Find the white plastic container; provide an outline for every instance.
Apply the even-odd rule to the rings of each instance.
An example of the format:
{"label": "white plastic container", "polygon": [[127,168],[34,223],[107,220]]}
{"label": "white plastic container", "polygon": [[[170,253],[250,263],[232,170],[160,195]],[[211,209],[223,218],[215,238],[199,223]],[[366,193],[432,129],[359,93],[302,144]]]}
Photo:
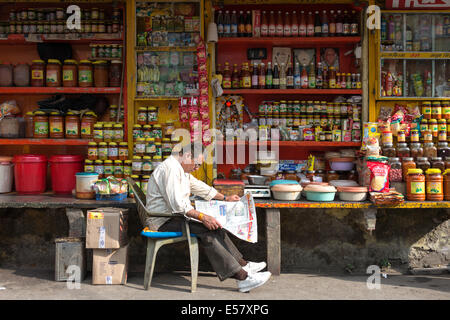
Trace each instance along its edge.
{"label": "white plastic container", "polygon": [[13,182],[14,176],[13,168],[12,157],[0,157],[0,193],[7,193],[12,191]]}
{"label": "white plastic container", "polygon": [[272,195],[273,193],[273,198],[277,200],[283,200],[292,201],[299,200],[301,196],[302,187],[298,184],[279,184],[271,187]]}
{"label": "white plastic container", "polygon": [[95,197],[95,192],[93,188],[94,183],[98,180],[98,176],[100,176],[96,173],[89,173],[83,172],[81,173],[77,173],[76,176],[76,198],[81,199],[94,199]]}

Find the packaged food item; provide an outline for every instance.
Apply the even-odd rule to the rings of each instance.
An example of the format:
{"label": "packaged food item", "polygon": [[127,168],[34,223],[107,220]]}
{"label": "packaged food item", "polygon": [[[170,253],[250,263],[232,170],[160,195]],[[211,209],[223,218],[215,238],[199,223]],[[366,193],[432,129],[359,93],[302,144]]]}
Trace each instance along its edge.
{"label": "packaged food item", "polygon": [[384,163],[371,161],[367,161],[367,166],[371,172],[369,192],[389,192],[389,176],[390,166]]}

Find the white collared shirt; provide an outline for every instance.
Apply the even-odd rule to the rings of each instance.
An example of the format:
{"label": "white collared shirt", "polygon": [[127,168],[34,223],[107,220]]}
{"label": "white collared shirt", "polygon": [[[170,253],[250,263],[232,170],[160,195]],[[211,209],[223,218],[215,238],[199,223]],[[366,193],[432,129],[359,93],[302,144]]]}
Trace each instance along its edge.
{"label": "white collared shirt", "polygon": [[[149,212],[158,213],[175,213],[184,215],[191,210],[194,209],[189,198],[191,193],[208,201],[214,198],[218,192],[212,187],[194,177],[190,174],[185,172],[180,163],[174,156],[170,156],[156,168],[148,181],[147,194],[147,202],[146,206]],[[149,217],[150,229],[156,230],[165,222],[171,218],[157,217]]]}

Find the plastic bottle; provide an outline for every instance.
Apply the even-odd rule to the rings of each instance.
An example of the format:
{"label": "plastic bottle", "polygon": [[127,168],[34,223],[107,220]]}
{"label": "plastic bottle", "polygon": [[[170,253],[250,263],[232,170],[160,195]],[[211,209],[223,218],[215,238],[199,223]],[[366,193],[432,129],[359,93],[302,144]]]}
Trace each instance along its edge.
{"label": "plastic bottle", "polygon": [[231,37],[237,37],[238,35],[238,21],[236,11],[232,11],[231,20]]}
{"label": "plastic bottle", "polygon": [[232,82],[231,81],[231,71],[229,68],[229,64],[230,63],[226,62],[223,74],[223,78],[222,85],[224,89],[230,89],[231,87]]}
{"label": "plastic bottle", "polygon": [[310,37],[314,36],[314,18],[312,12],[308,12],[307,28],[307,33],[306,35]]}
{"label": "plastic bottle", "polygon": [[269,37],[274,37],[276,34],[276,26],[274,14],[274,11],[272,11],[270,12],[269,25]]}
{"label": "plastic bottle", "polygon": [[296,11],[293,11],[292,14],[291,31],[291,36],[294,37],[298,37],[299,33],[299,28],[298,24],[297,15]]}
{"label": "plastic bottle", "polygon": [[235,89],[239,89],[240,87],[240,80],[238,68],[237,64],[234,64],[233,68],[232,81],[232,88]]}
{"label": "plastic bottle", "polygon": [[286,12],[285,14],[284,29],[283,33],[284,37],[290,37],[292,35],[291,32],[291,21],[290,17],[289,12]]}
{"label": "plastic bottle", "polygon": [[219,39],[220,38],[224,36],[224,19],[222,11],[219,11],[217,19],[217,27]]}
{"label": "plastic bottle", "polygon": [[239,12],[238,25],[238,37],[246,37],[245,19],[246,18],[243,11],[242,10]]}
{"label": "plastic bottle", "polygon": [[280,78],[279,76],[280,82],[280,89],[286,89],[287,87],[286,71],[286,67],[284,63],[281,63],[280,68]]}
{"label": "plastic bottle", "polygon": [[299,36],[302,37],[306,37],[307,35],[307,27],[306,20],[304,12],[305,11],[301,11],[299,27]]}
{"label": "plastic bottle", "polygon": [[284,29],[284,25],[283,21],[282,12],[280,11],[279,10],[277,15],[276,30],[276,36],[279,37],[283,37]]}
{"label": "plastic bottle", "polygon": [[273,76],[271,62],[268,62],[267,70],[266,74],[265,87],[267,89],[272,89],[273,83]]}
{"label": "plastic bottle", "polygon": [[262,12],[261,25],[261,37],[267,37],[269,34],[269,27],[267,19],[266,11],[264,11]]}
{"label": "plastic bottle", "polygon": [[295,63],[294,76],[294,88],[296,89],[300,89],[301,87],[300,67],[300,66],[298,62]]}

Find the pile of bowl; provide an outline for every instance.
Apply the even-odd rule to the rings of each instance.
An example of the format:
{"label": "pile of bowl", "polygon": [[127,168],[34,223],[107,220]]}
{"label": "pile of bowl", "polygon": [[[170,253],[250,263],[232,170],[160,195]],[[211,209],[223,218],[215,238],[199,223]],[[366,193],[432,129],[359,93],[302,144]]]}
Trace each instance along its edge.
{"label": "pile of bowl", "polygon": [[292,201],[299,200],[301,196],[302,187],[297,180],[273,180],[270,184],[271,191],[274,199],[279,200],[283,200]]}

